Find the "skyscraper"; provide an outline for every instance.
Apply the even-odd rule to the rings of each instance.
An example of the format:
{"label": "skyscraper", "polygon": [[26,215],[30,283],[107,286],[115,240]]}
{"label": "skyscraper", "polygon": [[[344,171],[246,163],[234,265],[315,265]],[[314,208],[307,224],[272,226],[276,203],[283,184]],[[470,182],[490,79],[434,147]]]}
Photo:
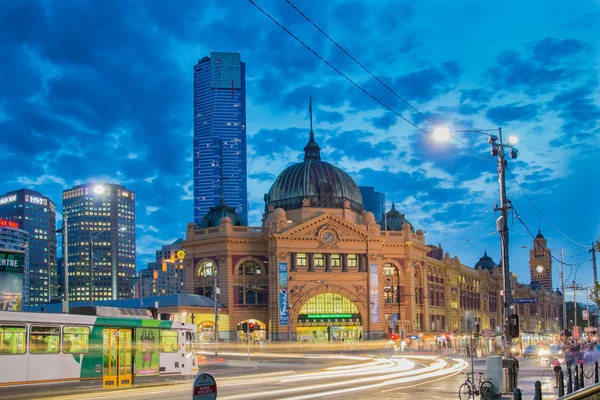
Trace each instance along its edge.
{"label": "skyscraper", "polygon": [[58,298],[58,293],[56,269],[57,245],[56,228],[56,208],[52,200],[36,191],[25,189],[21,189],[4,194],[0,199],[0,218],[16,222],[20,228],[28,232],[29,236],[29,259],[25,266],[23,277],[23,302],[27,305],[41,305]]}
{"label": "skyscraper", "polygon": [[63,215],[67,217],[69,282],[69,301],[89,301],[90,269],[92,272],[93,300],[123,299],[133,297],[136,263],[135,222],[135,194],[122,186],[114,184],[96,184],[88,183],[63,191]]}
{"label": "skyscraper", "polygon": [[194,221],[198,225],[211,207],[217,205],[222,195],[229,207],[234,207],[239,215],[246,221],[248,216],[247,203],[246,107],[245,63],[241,62],[239,53],[211,52],[210,57],[204,56],[194,67],[194,153],[193,157],[194,187]]}
{"label": "skyscraper", "polygon": [[359,186],[363,200],[364,209],[373,213],[377,221],[383,218],[385,210],[385,193],[377,192],[375,191],[374,187],[366,186]]}

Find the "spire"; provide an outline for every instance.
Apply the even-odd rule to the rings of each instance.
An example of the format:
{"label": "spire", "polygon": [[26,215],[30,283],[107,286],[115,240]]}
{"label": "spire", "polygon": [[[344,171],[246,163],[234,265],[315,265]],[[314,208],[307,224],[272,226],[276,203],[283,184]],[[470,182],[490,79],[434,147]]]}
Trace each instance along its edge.
{"label": "spire", "polygon": [[312,121],[312,98],[311,96],[309,105],[310,121],[310,133],[309,140],[307,144],[304,149],[305,153],[304,161],[311,160],[321,160],[320,153],[321,149],[316,142],[314,138],[313,126]]}

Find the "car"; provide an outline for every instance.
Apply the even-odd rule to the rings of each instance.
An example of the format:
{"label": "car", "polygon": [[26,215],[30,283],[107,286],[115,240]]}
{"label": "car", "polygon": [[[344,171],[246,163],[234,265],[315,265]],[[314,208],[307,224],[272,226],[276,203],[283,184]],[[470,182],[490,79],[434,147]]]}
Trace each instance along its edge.
{"label": "car", "polygon": [[533,357],[537,357],[539,354],[539,350],[538,346],[532,345],[530,345],[524,350],[523,355],[524,358]]}
{"label": "car", "polygon": [[550,345],[549,351],[550,349],[550,355],[554,357],[562,357],[563,353],[562,347],[559,345]]}

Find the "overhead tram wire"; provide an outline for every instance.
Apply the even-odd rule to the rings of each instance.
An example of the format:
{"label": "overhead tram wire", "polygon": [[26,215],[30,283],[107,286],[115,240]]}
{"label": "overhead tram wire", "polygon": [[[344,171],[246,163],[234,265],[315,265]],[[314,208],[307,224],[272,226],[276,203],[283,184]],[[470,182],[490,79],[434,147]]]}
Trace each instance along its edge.
{"label": "overhead tram wire", "polygon": [[[429,132],[418,126],[384,103],[372,94],[350,78],[325,59],[309,46],[296,36],[273,17],[259,6],[252,0],[247,0],[266,16],[289,35],[332,69],[345,79],[379,104],[418,130],[425,134],[429,134]],[[444,143],[447,145],[464,154],[487,161],[493,161],[486,157],[471,153],[449,143]],[[472,148],[463,142],[457,139],[461,143],[467,147]],[[452,134],[452,138],[456,138]]]}
{"label": "overhead tram wire", "polygon": [[570,241],[577,245],[585,248],[589,248],[589,245],[584,245],[572,239],[564,233],[554,224],[549,220],[546,216],[537,206],[529,196],[521,185],[516,178],[507,167],[506,170],[514,181],[525,196],[534,207],[544,218],[548,222],[563,236]]}
{"label": "overhead tram wire", "polygon": [[[434,126],[439,127],[440,125],[438,124],[416,108],[408,101],[401,96],[393,89],[385,83],[354,57],[349,52],[333,39],[306,15],[293,4],[290,0],[285,1],[293,8],[322,34],[345,54],[366,72],[378,82],[413,110]],[[478,151],[473,147],[461,140],[452,133],[449,135],[458,142],[476,152]]]}

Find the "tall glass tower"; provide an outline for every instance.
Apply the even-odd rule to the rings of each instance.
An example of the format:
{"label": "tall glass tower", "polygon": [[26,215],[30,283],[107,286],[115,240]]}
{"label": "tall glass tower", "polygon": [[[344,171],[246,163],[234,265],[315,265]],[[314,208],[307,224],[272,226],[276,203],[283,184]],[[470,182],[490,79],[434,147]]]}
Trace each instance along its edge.
{"label": "tall glass tower", "polygon": [[51,199],[36,191],[25,189],[21,189],[4,194],[0,199],[0,218],[16,222],[19,228],[29,232],[29,260],[25,268],[23,276],[23,301],[25,305],[39,305],[47,303],[58,298],[57,273],[56,269],[57,257],[56,208]]}
{"label": "tall glass tower", "polygon": [[385,210],[385,193],[375,191],[374,187],[366,186],[359,186],[363,200],[364,209],[373,213],[377,221],[384,217]]}
{"label": "tall glass tower", "polygon": [[[136,272],[135,212],[135,194],[123,186],[114,184],[104,184],[100,185],[88,183],[63,191],[63,216],[67,216],[68,239],[69,301],[84,301],[89,300],[91,280],[94,300],[128,299],[133,297]],[[93,275],[90,280],[90,270]]]}
{"label": "tall glass tower", "polygon": [[248,216],[247,187],[246,120],[246,100],[245,63],[241,62],[240,53],[211,52],[210,57],[204,56],[194,67],[194,153],[193,157],[194,187],[194,221],[198,225],[211,207],[217,205],[222,195],[228,205],[235,208],[237,213],[246,221]]}

